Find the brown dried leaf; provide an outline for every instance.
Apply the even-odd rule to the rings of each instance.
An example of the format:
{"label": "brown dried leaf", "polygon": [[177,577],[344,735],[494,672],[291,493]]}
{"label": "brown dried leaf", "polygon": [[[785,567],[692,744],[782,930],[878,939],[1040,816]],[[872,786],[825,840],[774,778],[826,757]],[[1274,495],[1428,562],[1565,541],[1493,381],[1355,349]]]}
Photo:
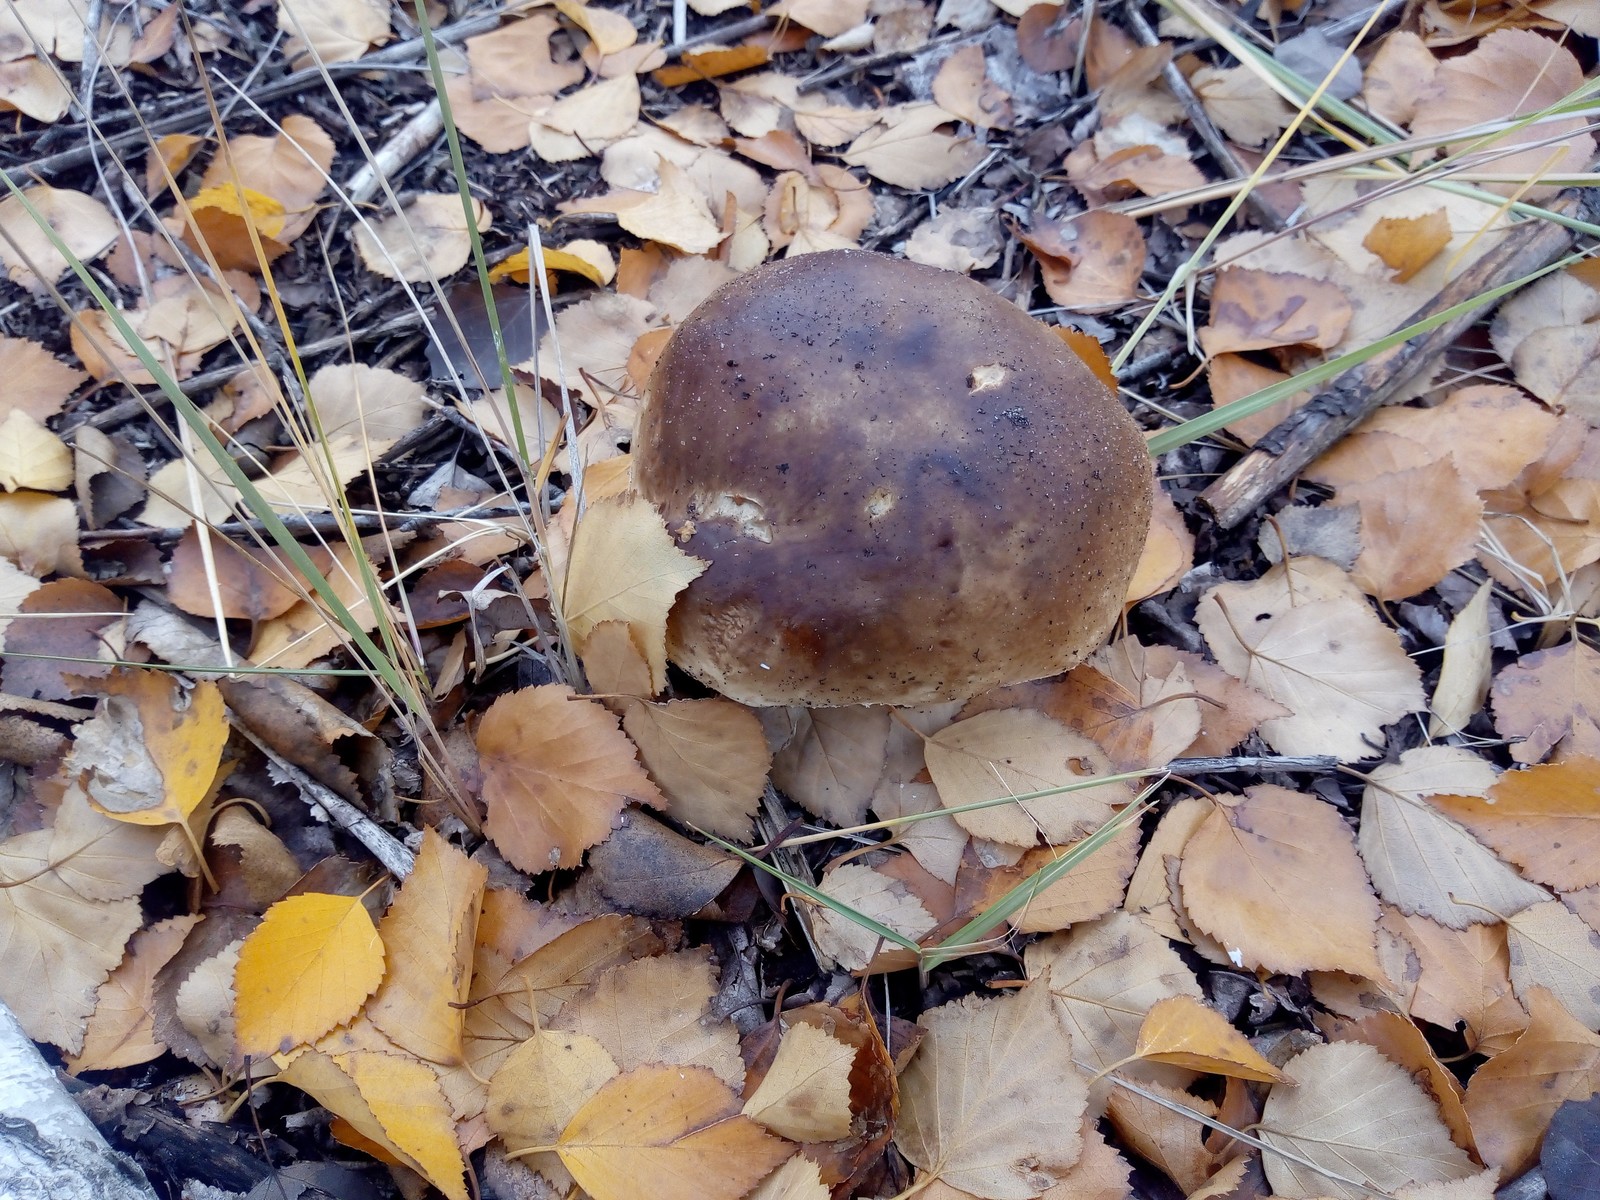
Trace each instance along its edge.
{"label": "brown dried leaf", "polygon": [[1491,1057],[1507,1049],[1528,1025],[1528,1016],[1513,994],[1506,929],[1503,924],[1477,924],[1458,931],[1420,916],[1406,916],[1391,909],[1385,915],[1382,925],[1399,931],[1416,951],[1421,971],[1411,996],[1410,1014],[1448,1028],[1464,1021],[1468,1047]]}
{"label": "brown dried leaf", "polygon": [[[904,881],[866,866],[849,862],[826,873],[819,886],[821,891],[859,913],[915,941],[931,931],[938,922]],[[887,970],[904,953],[900,947],[886,944],[881,936],[849,915],[821,905],[811,915],[818,952],[830,959],[843,971]]]}
{"label": "brown dried leaf", "polygon": [[677,700],[661,704],[638,701],[625,704],[622,726],[637,745],[641,761],[666,798],[668,813],[680,822],[735,840],[746,841],[773,761],[758,720],[748,709],[725,699]]}
{"label": "brown dried leaf", "polygon": [[1070,220],[1036,219],[1028,230],[1015,229],[1016,236],[1038,257],[1045,289],[1056,304],[1079,311],[1103,311],[1123,305],[1135,296],[1146,258],[1144,233],[1131,217],[1105,210],[1094,210]]}
{"label": "brown dried leaf", "polygon": [[958,119],[934,103],[913,103],[884,108],[877,113],[877,123],[855,138],[842,155],[845,164],[862,167],[881,181],[911,190],[933,189],[952,182],[975,168],[984,156],[984,148],[972,138],[944,131]]}
{"label": "brown dried leaf", "polygon": [[862,822],[884,766],[891,719],[886,707],[854,706],[840,708],[792,710],[796,721],[792,738],[773,757],[772,778],[775,785],[813,814],[842,827]]}
{"label": "brown dried leaf", "polygon": [[1559,760],[1571,756],[1600,757],[1600,653],[1577,639],[1551,649],[1528,653],[1499,673],[1491,690],[1496,729],[1504,736],[1513,740],[1509,753],[1518,763],[1538,763],[1554,753]]}
{"label": "brown dried leaf", "polygon": [[660,806],[664,800],[645,774],[615,716],[594,701],[577,697],[568,686],[551,684],[502,695],[485,713],[475,735],[484,775],[483,793],[488,812],[484,829],[508,861],[533,875],[558,867],[577,866],[586,848],[606,839],[624,805],[631,800]]}
{"label": "brown dried leaf", "polygon": [[1533,879],[1563,892],[1600,885],[1600,812],[1594,803],[1600,792],[1600,761],[1575,754],[1559,762],[1506,773],[1482,796],[1438,795],[1433,803]]}
{"label": "brown dried leaf", "polygon": [[[1284,1148],[1326,1170],[1319,1171],[1278,1153],[1265,1155],[1263,1162],[1275,1195],[1289,1197],[1337,1197],[1341,1200],[1362,1200],[1371,1188],[1391,1192],[1406,1185],[1462,1179],[1476,1172],[1467,1153],[1452,1142],[1434,1101],[1405,1071],[1371,1046],[1357,1042],[1314,1046],[1291,1059],[1283,1068],[1298,1086],[1274,1088],[1266,1101],[1257,1135],[1276,1148]],[[1326,1173],[1365,1182],[1366,1189],[1346,1184]]]}
{"label": "brown dried leaf", "polygon": [[[1238,798],[1221,799],[1184,848],[1179,878],[1185,905],[1198,927],[1223,943],[1237,962],[1292,974],[1310,970],[1337,970],[1370,977],[1380,972],[1375,946],[1378,909],[1348,825],[1332,805],[1274,785],[1257,785]],[[1338,896],[1338,904],[1329,906],[1329,896]]]}
{"label": "brown dried leaf", "polygon": [[201,918],[198,914],[173,917],[153,924],[133,936],[123,960],[99,988],[95,1010],[85,1026],[82,1051],[68,1058],[68,1071],[75,1076],[89,1070],[108,1070],[138,1065],[160,1056],[168,1048],[155,1036],[153,1014],[155,974],[177,953],[188,933]]}
{"label": "brown dried leaf", "polygon": [[857,1049],[811,1024],[798,1023],[783,1033],[775,1058],[755,1091],[748,1097],[742,1113],[788,1140],[802,1143],[839,1140],[849,1134],[852,1122],[850,1077]]}
{"label": "brown dried leaf", "polygon": [[742,1087],[745,1067],[740,1057],[737,1032],[727,1018],[711,1016],[711,1004],[717,993],[717,975],[707,951],[698,949],[614,966],[586,991],[568,1001],[550,1025],[551,1030],[585,1034],[596,1039],[624,1072],[651,1063],[704,1067],[731,1086]]}
{"label": "brown dried leaf", "polygon": [[1572,1016],[1589,1028],[1600,1027],[1600,933],[1587,925],[1560,901],[1550,900],[1530,906],[1506,918],[1512,982],[1518,998],[1531,1009],[1530,993],[1536,988],[1547,989]]}
{"label": "brown dried leaf", "polygon": [[1200,344],[1209,358],[1220,353],[1301,345],[1328,350],[1342,340],[1354,310],[1348,296],[1337,284],[1293,273],[1229,267],[1218,272],[1211,296],[1210,323],[1199,329]]}
{"label": "brown dried leaf", "polygon": [[1467,1086],[1465,1104],[1482,1160],[1514,1178],[1537,1161],[1540,1145],[1555,1110],[1567,1100],[1585,1100],[1600,1088],[1600,1038],[1563,1008],[1559,1001],[1543,988],[1533,988],[1528,997],[1532,1021],[1513,1046],[1477,1068]]}
{"label": "brown dried leaf", "polygon": [[1474,556],[1484,506],[1472,484],[1462,477],[1450,458],[1441,458],[1431,464],[1340,486],[1335,503],[1355,505],[1360,513],[1362,548],[1351,575],[1364,591],[1380,600],[1398,600],[1421,593],[1437,584],[1450,572]]}

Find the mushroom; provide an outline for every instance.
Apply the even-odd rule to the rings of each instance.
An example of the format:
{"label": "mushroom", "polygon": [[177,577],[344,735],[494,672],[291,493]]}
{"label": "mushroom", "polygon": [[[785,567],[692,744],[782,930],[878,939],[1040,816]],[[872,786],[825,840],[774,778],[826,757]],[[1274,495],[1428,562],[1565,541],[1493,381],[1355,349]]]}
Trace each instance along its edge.
{"label": "mushroom", "polygon": [[1138,429],[1113,394],[1066,344],[1026,313],[964,276],[875,253],[843,249],[790,258],[757,268],[722,286],[677,328],[652,373],[633,450],[635,486],[661,509],[681,547],[711,564],[678,598],[668,621],[668,655],[685,670],[724,695],[751,705],[921,704],[969,697],[995,685],[1039,678],[1070,668],[1100,644],[1117,617],[1146,535],[1152,496],[1152,466]]}

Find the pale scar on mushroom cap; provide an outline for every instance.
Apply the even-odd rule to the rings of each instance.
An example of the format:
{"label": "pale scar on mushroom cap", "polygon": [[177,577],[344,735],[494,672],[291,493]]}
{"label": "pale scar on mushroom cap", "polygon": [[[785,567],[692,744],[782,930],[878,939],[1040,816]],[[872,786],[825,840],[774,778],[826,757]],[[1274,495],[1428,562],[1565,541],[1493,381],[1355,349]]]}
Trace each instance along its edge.
{"label": "pale scar on mushroom cap", "polygon": [[1069,348],[1035,320],[966,277],[877,254],[843,251],[800,256],[751,271],[714,294],[676,331],[653,374],[634,452],[639,491],[658,505],[684,549],[712,563],[678,600],[669,623],[669,650],[681,666],[733,699],[756,704],[922,703],[970,696],[994,684],[1041,677],[1069,667],[1098,645],[1115,619],[1146,535],[1153,479],[1143,440],[1118,401]]}

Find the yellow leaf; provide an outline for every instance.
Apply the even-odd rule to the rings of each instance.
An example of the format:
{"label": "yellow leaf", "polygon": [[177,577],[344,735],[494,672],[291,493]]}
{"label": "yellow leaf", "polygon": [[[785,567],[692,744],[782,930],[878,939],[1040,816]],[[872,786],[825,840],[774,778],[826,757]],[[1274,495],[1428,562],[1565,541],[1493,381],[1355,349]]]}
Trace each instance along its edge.
{"label": "yellow leaf", "polygon": [[606,1083],[620,1074],[615,1060],[596,1039],[582,1033],[538,1030],[510,1053],[491,1079],[485,1113],[489,1128],[513,1151],[551,1145],[585,1103]]}
{"label": "yellow leaf", "polygon": [[1286,1077],[1251,1046],[1245,1036],[1230,1025],[1220,1013],[1197,1000],[1181,995],[1162,1000],[1150,1009],[1141,1025],[1135,1052],[1138,1057],[1208,1073],[1264,1082],[1280,1082]]}
{"label": "yellow leaf", "polygon": [[599,8],[590,7],[576,0],[555,0],[555,8],[589,35],[601,55],[611,55],[631,46],[637,41],[637,31],[631,21],[623,14]]}
{"label": "yellow leaf", "polygon": [[85,772],[87,794],[98,809],[116,820],[144,826],[185,823],[211,790],[228,735],[224,703],[218,686],[202,680],[186,693],[174,675],[162,671],[129,669],[115,672],[104,683],[105,698],[93,718],[81,726],[71,761],[75,769]]}
{"label": "yellow leaf", "polygon": [[794,1146],[774,1137],[740,1113],[736,1094],[708,1069],[648,1064],[606,1083],[575,1116],[557,1142],[557,1153],[583,1189],[596,1200],[636,1200],[642,1181],[648,1180],[651,1200],[737,1200],[793,1152]]}
{"label": "yellow leaf", "polygon": [[343,1120],[365,1141],[424,1176],[451,1200],[465,1200],[464,1163],[455,1139],[449,1107],[432,1070],[423,1064],[394,1055],[364,1052],[333,1056],[317,1050],[306,1050],[281,1069],[278,1079],[304,1091]]}
{"label": "yellow leaf", "polygon": [[0,425],[0,486],[9,492],[24,488],[55,492],[66,487],[73,481],[72,454],[58,437],[25,412],[13,408]]}
{"label": "yellow leaf", "polygon": [[834,1141],[849,1135],[852,1121],[850,1075],[857,1050],[813,1025],[797,1023],[784,1033],[770,1068],[743,1108],[743,1113],[781,1136],[800,1142]]}
{"label": "yellow leaf", "polygon": [[432,829],[426,829],[415,867],[382,920],[381,934],[389,968],[378,991],[367,1007],[366,1016],[400,1047],[428,1061],[450,1066],[461,1060],[464,1009],[469,993],[473,944],[488,870],[473,862]]}
{"label": "yellow leaf", "polygon": [[562,594],[563,613],[579,649],[595,626],[608,619],[628,622],[649,664],[653,686],[658,690],[665,685],[667,616],[675,597],[706,569],[707,563],[678,550],[654,506],[638,496],[627,496],[592,503],[578,523],[573,536]]}
{"label": "yellow leaf", "polygon": [[660,807],[664,800],[638,763],[632,745],[618,727],[618,719],[597,702],[581,698],[565,685],[547,685],[500,696],[484,715],[477,730],[477,746],[484,773],[483,795],[488,809],[485,831],[511,864],[535,874],[555,868],[577,866],[584,850],[604,840],[625,803],[632,800]]}
{"label": "yellow leaf", "polygon": [[244,942],[235,976],[239,1054],[264,1057],[313,1041],[354,1016],[381,981],[384,971],[384,947],[360,898],[308,892],[279,902],[268,909],[260,925]]}
{"label": "yellow leaf", "polygon": [[[563,249],[544,247],[543,253],[544,264],[548,272],[564,271],[580,275],[597,286],[603,286],[610,281],[598,263]],[[517,282],[525,284],[529,282],[531,269],[530,251],[524,248],[492,267],[489,273],[492,282],[508,277]]]}

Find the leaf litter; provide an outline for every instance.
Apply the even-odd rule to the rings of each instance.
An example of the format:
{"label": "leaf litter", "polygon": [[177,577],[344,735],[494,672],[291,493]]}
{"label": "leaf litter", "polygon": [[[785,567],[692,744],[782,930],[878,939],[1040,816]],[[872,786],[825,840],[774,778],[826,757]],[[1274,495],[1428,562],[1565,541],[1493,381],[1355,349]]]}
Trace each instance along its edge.
{"label": "leaf litter", "polygon": [[[1592,362],[1600,276],[1579,261],[1516,291],[1470,335],[1313,462],[1241,532],[1212,522],[1200,483],[1308,399],[1309,387],[1157,461],[1163,489],[1122,631],[1067,675],[920,711],[748,709],[695,688],[668,666],[672,601],[703,569],[627,481],[644,384],[673,327],[719,284],[769,258],[866,245],[982,278],[1104,366],[1221,211],[1215,199],[1261,162],[1269,175],[1119,383],[1150,429],[1237,400],[1387,335],[1516,234],[1506,203],[1551,205],[1596,149],[1580,111],[1552,111],[1589,84],[1594,19],[1578,4],[1418,4],[1362,48],[1341,100],[1290,136],[1331,166],[1265,166],[1308,91],[1231,35],[1195,41],[1189,0],[1163,8],[789,1],[766,30],[716,0],[690,5],[691,47],[630,7],[561,0],[445,40],[446,92],[478,198],[468,207],[432,167],[360,222],[343,203],[352,130],[283,93],[265,123],[168,135],[124,187],[52,165],[0,206],[9,301],[0,428],[0,727],[10,800],[0,853],[0,1001],[74,1074],[255,1092],[278,1141],[316,1158],[338,1144],[382,1161],[406,1193],[577,1187],[592,1196],[798,1197],[1127,1197],[1135,1157],[1190,1196],[1484,1195],[1545,1159],[1554,1195],[1578,1108],[1597,1087],[1600,884],[1595,862],[1600,495]],[[270,50],[248,18],[182,26],[152,5],[101,18],[98,53],[150,96],[180,94],[193,57],[365,64],[401,32],[381,5],[283,3],[260,17],[286,36]],[[505,287],[558,292],[515,371],[517,403],[447,386],[365,324],[406,285],[465,279],[476,235]],[[66,118],[87,32],[79,16],[40,3],[10,16],[0,92],[27,140]],[[119,403],[157,380],[126,330],[188,391],[250,486],[173,428]],[[1400,134],[1461,174],[1446,190],[1342,159],[1359,139]],[[1340,5],[1268,4],[1257,28],[1298,44]],[[107,310],[74,290],[69,329],[50,292],[75,289],[74,258],[116,285]],[[284,311],[303,376],[249,358]],[[381,688],[339,677],[372,636],[398,666]],[[1100,839],[1140,786],[1155,778],[1157,814]],[[521,207],[508,154],[538,165],[545,204]],[[371,72],[358,85],[396,129],[400,111]],[[291,522],[292,549],[269,530],[255,499]],[[508,455],[519,421],[543,467]],[[532,278],[531,212],[550,277]]]}

